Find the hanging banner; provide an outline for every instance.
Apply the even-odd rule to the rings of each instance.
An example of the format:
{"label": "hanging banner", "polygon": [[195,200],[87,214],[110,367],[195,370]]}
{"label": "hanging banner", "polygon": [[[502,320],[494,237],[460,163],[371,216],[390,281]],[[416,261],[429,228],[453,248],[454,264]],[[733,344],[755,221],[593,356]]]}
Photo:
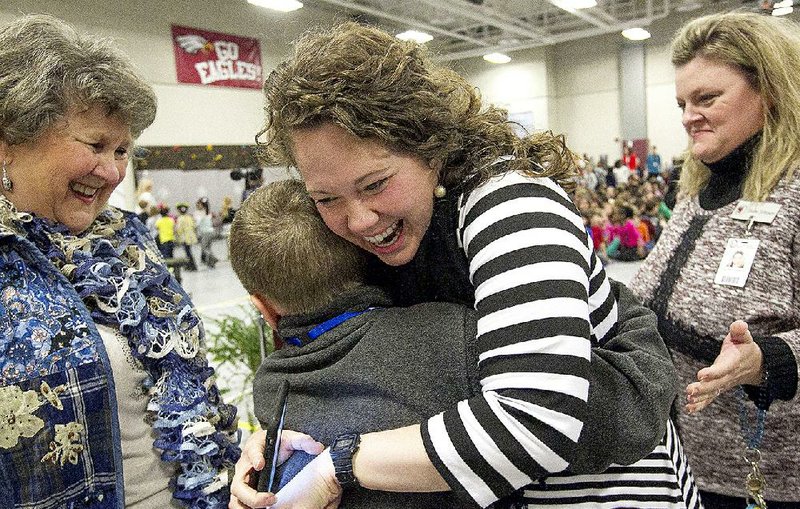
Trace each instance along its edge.
{"label": "hanging banner", "polygon": [[178,82],[208,85],[260,89],[263,83],[260,44],[257,39],[236,36],[175,25],[171,25]]}

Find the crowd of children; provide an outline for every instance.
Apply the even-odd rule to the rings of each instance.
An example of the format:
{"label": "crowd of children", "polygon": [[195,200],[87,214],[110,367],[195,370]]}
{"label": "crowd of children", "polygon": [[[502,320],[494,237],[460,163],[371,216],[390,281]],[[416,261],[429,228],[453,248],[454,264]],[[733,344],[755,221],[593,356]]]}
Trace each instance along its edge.
{"label": "crowd of children", "polygon": [[674,174],[670,168],[662,168],[658,171],[653,163],[654,157],[648,156],[648,165],[646,169],[639,159],[631,169],[631,155],[627,150],[627,161],[617,160],[611,168],[603,159],[596,163],[585,155],[573,197],[574,202],[583,217],[586,228],[594,244],[594,249],[605,262],[611,259],[625,261],[640,260],[647,256],[661,232],[663,224],[669,219],[671,212],[665,201],[670,182]]}
{"label": "crowd of children", "polygon": [[218,261],[212,249],[213,240],[219,235],[219,230],[222,222],[219,215],[211,211],[208,198],[200,197],[195,204],[195,214],[189,214],[189,204],[182,202],[176,205],[177,215],[171,212],[169,206],[163,203],[150,205],[146,200],[139,200],[138,214],[139,218],[148,228],[155,241],[162,256],[170,262],[175,262],[175,246],[183,246],[185,259],[181,261],[184,270],[195,271],[199,268],[191,248],[199,243],[201,251],[200,261],[206,266],[213,269]]}

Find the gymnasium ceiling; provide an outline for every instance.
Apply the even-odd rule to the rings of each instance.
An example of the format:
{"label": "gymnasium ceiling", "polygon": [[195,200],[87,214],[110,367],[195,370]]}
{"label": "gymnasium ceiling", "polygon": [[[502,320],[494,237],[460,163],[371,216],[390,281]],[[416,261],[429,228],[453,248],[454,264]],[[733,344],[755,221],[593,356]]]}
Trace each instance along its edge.
{"label": "gymnasium ceiling", "polygon": [[428,45],[441,60],[447,61],[478,56],[493,52],[505,52],[548,45],[620,31],[633,27],[646,27],[652,23],[670,16],[684,16],[740,7],[757,8],[754,0],[725,0],[598,0],[595,7],[569,12],[557,6],[561,0],[303,0],[307,9],[337,11],[339,19],[343,15],[379,25],[389,30],[403,31],[410,28],[426,32],[435,37]]}

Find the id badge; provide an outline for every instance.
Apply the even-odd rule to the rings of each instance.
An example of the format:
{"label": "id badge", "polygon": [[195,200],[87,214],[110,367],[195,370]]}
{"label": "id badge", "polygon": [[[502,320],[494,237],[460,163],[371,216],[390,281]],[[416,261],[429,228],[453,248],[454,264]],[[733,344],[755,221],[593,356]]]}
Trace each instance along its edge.
{"label": "id badge", "polygon": [[760,241],[756,239],[733,239],[728,239],[722,259],[714,280],[715,284],[739,287],[744,287],[753,263]]}
{"label": "id badge", "polygon": [[740,200],[731,215],[731,218],[739,220],[751,221],[769,224],[773,222],[781,207],[779,203],[765,202],[756,202]]}

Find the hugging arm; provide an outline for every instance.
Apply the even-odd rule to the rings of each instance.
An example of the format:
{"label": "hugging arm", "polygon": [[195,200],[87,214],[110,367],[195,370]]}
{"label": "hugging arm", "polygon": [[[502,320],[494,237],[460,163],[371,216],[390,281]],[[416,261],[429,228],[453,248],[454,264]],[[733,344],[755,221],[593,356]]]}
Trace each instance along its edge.
{"label": "hugging arm", "polygon": [[576,454],[570,470],[576,473],[594,473],[604,471],[611,463],[629,464],[639,460],[654,450],[664,435],[672,404],[678,391],[678,376],[667,349],[657,330],[657,319],[654,313],[643,305],[623,284],[612,281],[612,287],[617,297],[619,314],[617,334],[612,337],[601,347],[592,347],[589,400],[589,417],[579,440]]}

